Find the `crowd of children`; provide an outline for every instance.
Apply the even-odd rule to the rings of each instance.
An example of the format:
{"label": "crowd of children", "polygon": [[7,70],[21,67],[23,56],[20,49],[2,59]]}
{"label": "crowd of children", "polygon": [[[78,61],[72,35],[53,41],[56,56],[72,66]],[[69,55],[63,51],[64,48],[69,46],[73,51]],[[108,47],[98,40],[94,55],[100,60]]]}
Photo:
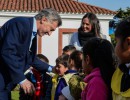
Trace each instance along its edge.
{"label": "crowd of children", "polygon": [[[22,89],[20,89],[20,100],[130,100],[130,17],[127,18],[120,22],[116,29],[115,34],[115,38],[117,42],[116,44],[115,51],[113,45],[108,40],[96,37],[94,37],[88,40],[85,44],[82,49],[82,51],[76,50],[76,48],[72,45],[68,45],[63,48],[63,52],[56,60],[56,64],[54,67],[54,73],[53,77],[50,73],[42,73],[42,74],[35,69],[34,69],[30,67],[27,72],[25,72],[26,77],[34,84],[36,90],[35,91],[31,96],[24,93]],[[49,61],[44,55],[40,54],[38,54],[39,59],[48,63],[49,63]],[[116,66],[118,65],[119,67]]]}

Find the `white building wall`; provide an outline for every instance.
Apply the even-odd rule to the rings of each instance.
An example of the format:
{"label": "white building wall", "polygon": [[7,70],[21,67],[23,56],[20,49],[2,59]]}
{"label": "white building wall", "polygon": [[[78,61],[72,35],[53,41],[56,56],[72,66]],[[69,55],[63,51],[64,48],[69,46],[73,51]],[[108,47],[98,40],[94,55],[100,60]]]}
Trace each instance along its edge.
{"label": "white building wall", "polygon": [[102,37],[110,41],[111,41],[109,34],[109,21],[103,20],[101,22],[100,20],[101,32],[103,34]]}
{"label": "white building wall", "polygon": [[9,17],[1,17],[0,15],[0,26],[1,26],[7,21],[11,18]]}
{"label": "white building wall", "polygon": [[76,28],[76,29],[80,27],[81,20],[80,19],[78,20],[74,19],[76,20],[68,19],[69,20],[66,19],[61,20],[63,21],[63,23],[61,27],[62,28],[72,28],[70,29],[75,28]]}
{"label": "white building wall", "polygon": [[43,53],[46,57],[47,55],[48,60],[49,58],[49,62],[51,65],[55,65],[55,60],[58,56],[58,29],[56,29],[55,32],[53,32],[51,36],[43,36],[42,39],[42,55]]}

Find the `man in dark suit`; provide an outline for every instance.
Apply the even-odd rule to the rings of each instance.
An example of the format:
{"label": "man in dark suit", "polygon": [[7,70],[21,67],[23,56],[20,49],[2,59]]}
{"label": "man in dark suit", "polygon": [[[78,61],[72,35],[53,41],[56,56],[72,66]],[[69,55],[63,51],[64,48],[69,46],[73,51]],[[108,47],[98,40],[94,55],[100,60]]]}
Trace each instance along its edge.
{"label": "man in dark suit", "polygon": [[19,17],[14,18],[8,21],[1,27],[0,32],[0,78],[0,100],[7,100],[11,99],[9,97],[11,91],[17,83],[18,84],[19,84],[26,94],[30,94],[34,92],[36,90],[35,89],[32,83],[28,80],[26,78],[24,74],[25,71],[31,66],[38,70],[42,73],[48,71],[52,71],[52,66],[48,65],[47,63],[43,62],[36,57],[36,46],[37,48],[36,36],[38,35],[42,37],[44,35],[51,35],[53,31],[62,24],[61,18],[56,11],[50,8],[46,8],[38,13],[36,16],[31,18]]}

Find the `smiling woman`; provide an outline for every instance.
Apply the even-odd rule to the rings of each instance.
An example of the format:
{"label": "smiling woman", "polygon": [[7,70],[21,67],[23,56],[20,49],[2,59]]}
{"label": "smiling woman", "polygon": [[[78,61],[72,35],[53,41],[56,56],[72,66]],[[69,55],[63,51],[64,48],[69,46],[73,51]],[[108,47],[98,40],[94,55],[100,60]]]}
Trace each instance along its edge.
{"label": "smiling woman", "polygon": [[81,22],[81,26],[79,27],[78,32],[73,33],[73,34],[70,41],[70,45],[73,45],[77,48],[75,49],[81,50],[81,49],[83,46],[90,38],[95,37],[101,37],[100,34],[100,28],[99,21],[96,15],[92,13],[86,13],[83,17]]}

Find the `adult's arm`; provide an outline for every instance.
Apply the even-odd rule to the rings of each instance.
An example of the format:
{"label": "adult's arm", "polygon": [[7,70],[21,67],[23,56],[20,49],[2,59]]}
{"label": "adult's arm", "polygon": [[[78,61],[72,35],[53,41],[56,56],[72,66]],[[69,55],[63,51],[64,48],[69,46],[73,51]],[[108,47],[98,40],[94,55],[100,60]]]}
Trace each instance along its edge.
{"label": "adult's arm", "polygon": [[53,67],[53,66],[50,65],[42,61],[37,57],[36,56],[35,54],[34,60],[32,62],[31,66],[32,66],[36,69],[42,73],[49,72],[51,72]]}
{"label": "adult's arm", "polygon": [[73,33],[70,39],[69,45],[74,45],[74,33]]}

